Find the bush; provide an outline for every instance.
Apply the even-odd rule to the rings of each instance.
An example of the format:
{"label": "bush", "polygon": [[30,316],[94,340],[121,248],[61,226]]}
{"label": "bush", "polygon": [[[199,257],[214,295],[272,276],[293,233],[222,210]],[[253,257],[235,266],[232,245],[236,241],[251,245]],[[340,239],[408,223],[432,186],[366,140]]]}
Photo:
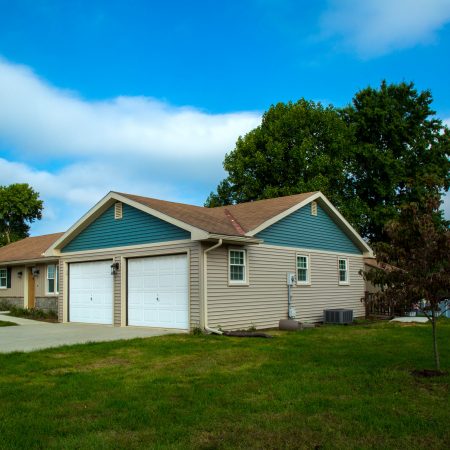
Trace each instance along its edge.
{"label": "bush", "polygon": [[10,315],[13,316],[23,318],[33,319],[38,320],[54,320],[56,321],[58,317],[56,312],[52,311],[46,312],[40,309],[34,308],[27,309],[14,306],[9,306]]}

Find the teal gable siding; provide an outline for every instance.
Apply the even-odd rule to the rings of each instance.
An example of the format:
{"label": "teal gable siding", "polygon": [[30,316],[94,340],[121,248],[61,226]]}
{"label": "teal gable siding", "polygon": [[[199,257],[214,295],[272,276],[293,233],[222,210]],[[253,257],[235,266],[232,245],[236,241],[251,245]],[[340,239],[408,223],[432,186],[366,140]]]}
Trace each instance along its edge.
{"label": "teal gable siding", "polygon": [[123,215],[122,219],[114,219],[114,205],[107,210],[71,241],[61,250],[62,253],[69,252],[135,245],[172,241],[177,240],[190,239],[190,233],[180,228],[144,212],[123,203]]}
{"label": "teal gable siding", "polygon": [[257,238],[263,239],[265,244],[294,247],[327,251],[361,254],[362,252],[321,207],[318,205],[317,212],[317,216],[312,216],[311,211],[310,204],[309,204],[298,210],[265,229],[256,235]]}

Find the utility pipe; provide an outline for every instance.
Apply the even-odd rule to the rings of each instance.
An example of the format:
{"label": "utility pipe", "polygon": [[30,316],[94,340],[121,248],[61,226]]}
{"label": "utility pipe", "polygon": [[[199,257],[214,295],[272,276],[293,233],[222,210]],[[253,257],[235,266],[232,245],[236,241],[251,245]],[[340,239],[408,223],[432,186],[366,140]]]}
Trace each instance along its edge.
{"label": "utility pipe", "polygon": [[220,330],[214,329],[208,327],[208,319],[207,286],[207,253],[219,247],[223,244],[223,240],[224,239],[220,238],[217,243],[213,246],[207,249],[203,253],[203,261],[204,265],[203,270],[203,306],[204,328],[205,330],[211,333],[222,335],[223,334]]}

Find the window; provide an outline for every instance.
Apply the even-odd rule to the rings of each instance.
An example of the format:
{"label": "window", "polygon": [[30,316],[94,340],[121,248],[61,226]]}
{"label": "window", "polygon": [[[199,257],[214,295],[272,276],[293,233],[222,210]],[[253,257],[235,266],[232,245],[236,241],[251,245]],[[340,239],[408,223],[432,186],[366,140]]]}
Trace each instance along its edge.
{"label": "window", "polygon": [[229,283],[246,283],[247,279],[246,268],[246,250],[229,250]]}
{"label": "window", "polygon": [[309,263],[309,256],[303,255],[297,255],[297,283],[300,284],[309,284],[310,282]]}
{"label": "window", "polygon": [[8,273],[6,268],[1,268],[0,271],[0,288],[7,288],[7,283]]}
{"label": "window", "polygon": [[53,264],[54,265],[48,265],[47,268],[47,293],[50,294],[57,294],[58,292],[58,266]]}
{"label": "window", "polygon": [[339,284],[349,284],[348,267],[348,259],[344,258],[339,258],[338,261],[339,280]]}

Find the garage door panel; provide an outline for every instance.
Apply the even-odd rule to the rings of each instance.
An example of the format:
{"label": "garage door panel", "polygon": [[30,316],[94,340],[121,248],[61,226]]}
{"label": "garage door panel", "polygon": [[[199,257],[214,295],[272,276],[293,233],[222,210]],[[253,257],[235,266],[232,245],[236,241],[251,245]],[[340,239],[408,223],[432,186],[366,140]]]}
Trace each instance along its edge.
{"label": "garage door panel", "polygon": [[110,268],[112,261],[99,261],[95,262],[71,263],[69,267],[69,320],[73,322],[77,322],[107,324],[113,324],[113,278],[110,272]]}
{"label": "garage door panel", "polygon": [[172,255],[168,256],[148,257],[128,260],[128,324],[170,328],[188,328],[188,284],[187,255]]}
{"label": "garage door panel", "polygon": [[159,280],[157,275],[152,275],[144,274],[144,275],[141,280],[143,280],[141,282],[142,288],[151,290],[158,289],[159,285]]}

